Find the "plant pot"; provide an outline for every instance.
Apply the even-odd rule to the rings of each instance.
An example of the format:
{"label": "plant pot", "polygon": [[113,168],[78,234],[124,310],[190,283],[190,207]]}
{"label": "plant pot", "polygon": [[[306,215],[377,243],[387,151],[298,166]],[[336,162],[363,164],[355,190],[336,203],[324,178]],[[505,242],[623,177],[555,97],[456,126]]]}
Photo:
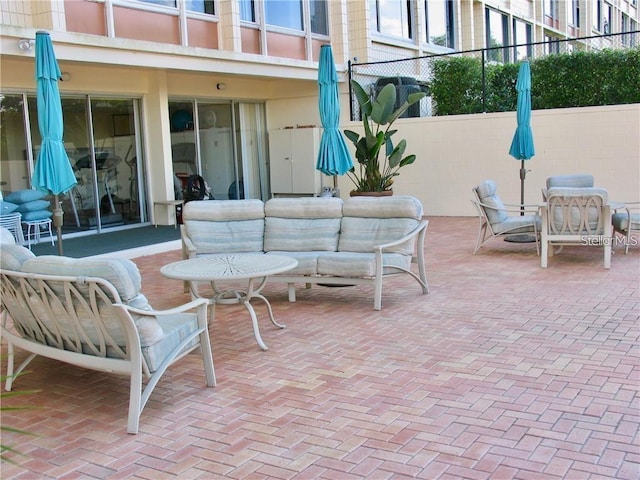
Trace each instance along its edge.
{"label": "plant pot", "polygon": [[350,192],[350,197],[361,196],[381,197],[392,196],[393,194],[393,190],[376,191],[368,192],[354,191],[356,190]]}

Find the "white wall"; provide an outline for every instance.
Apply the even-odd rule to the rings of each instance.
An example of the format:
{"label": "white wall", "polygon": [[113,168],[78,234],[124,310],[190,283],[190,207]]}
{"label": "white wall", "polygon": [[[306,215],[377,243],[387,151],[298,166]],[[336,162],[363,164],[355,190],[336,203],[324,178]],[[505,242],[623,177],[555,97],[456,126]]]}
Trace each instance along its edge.
{"label": "white wall", "polygon": [[[516,112],[500,113],[398,120],[395,125],[399,130],[395,138],[407,138],[407,152],[417,154],[415,164],[403,168],[394,185],[394,193],[412,195],[422,200],[427,215],[442,216],[459,216],[476,215],[471,202],[471,188],[486,178],[497,181],[499,194],[506,203],[520,203],[520,162],[509,156],[508,152],[516,126]],[[532,122],[536,155],[524,164],[528,171],[525,182],[525,203],[539,203],[546,178],[553,175],[579,173],[592,173],[597,186],[607,188],[611,199],[623,201],[640,201],[640,104],[600,107],[590,107],[533,111]],[[342,198],[346,197],[353,186],[345,176],[338,179]],[[352,129],[359,128],[360,122],[350,122],[341,127]]]}

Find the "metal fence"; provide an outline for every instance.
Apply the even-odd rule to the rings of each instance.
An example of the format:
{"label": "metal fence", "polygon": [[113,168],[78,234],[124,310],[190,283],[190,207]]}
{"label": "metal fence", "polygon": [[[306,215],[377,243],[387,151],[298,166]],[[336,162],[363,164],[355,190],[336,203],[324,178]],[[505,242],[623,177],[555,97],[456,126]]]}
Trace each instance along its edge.
{"label": "metal fence", "polygon": [[[483,112],[492,111],[485,108],[486,98],[492,94],[488,90],[485,74],[488,65],[514,63],[528,59],[534,59],[554,54],[611,49],[622,49],[635,48],[640,45],[640,31],[567,39],[555,39],[541,42],[495,47],[410,58],[366,63],[357,63],[349,62],[349,79],[358,81],[373,97],[388,83],[396,86],[397,106],[401,105],[410,93],[424,92],[428,95],[404,113],[403,117],[427,117],[437,115],[437,108],[429,91],[429,85],[433,78],[433,65],[438,59],[456,57],[466,57],[479,59],[481,66],[480,90],[477,95],[482,97]],[[351,120],[360,120],[359,106],[351,88],[350,90]]]}

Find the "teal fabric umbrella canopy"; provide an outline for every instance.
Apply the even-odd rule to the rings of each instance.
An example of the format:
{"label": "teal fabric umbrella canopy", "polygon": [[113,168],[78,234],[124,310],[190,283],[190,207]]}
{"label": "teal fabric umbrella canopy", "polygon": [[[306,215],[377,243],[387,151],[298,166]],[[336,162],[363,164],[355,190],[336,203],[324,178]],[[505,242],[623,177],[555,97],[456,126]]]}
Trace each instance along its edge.
{"label": "teal fabric umbrella canopy", "polygon": [[532,158],[535,154],[533,134],[530,122],[531,116],[531,75],[529,62],[525,61],[520,66],[516,83],[517,97],[517,127],[510,146],[509,154],[516,159],[521,161],[520,177],[521,183],[521,205],[524,205],[524,184],[526,173],[524,162]]}
{"label": "teal fabric umbrella canopy", "polygon": [[344,175],[352,168],[353,163],[345,141],[339,129],[340,108],[338,90],[338,79],[331,45],[321,45],[318,74],[319,100],[319,110],[323,131],[320,142],[316,168],[327,175]]}
{"label": "teal fabric umbrella canopy", "polygon": [[35,57],[35,72],[37,88],[37,100],[38,124],[42,140],[40,150],[37,157],[32,177],[32,186],[38,189],[54,195],[54,210],[53,223],[57,230],[58,238],[58,251],[62,256],[61,232],[63,215],[57,195],[68,191],[78,183],[63,144],[63,120],[61,100],[57,82],[61,74],[55,55],[50,37],[47,32],[39,31],[36,34]]}

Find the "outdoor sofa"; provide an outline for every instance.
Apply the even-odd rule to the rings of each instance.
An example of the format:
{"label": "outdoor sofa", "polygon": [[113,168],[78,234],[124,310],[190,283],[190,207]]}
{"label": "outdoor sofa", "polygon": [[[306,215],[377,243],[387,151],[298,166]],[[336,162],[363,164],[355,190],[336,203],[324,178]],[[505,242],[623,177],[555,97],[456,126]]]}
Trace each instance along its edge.
{"label": "outdoor sofa", "polygon": [[[369,284],[374,286],[374,310],[381,310],[383,280],[389,276],[404,274],[413,277],[418,283],[423,294],[429,293],[424,258],[424,242],[428,221],[424,220],[422,204],[412,196],[392,196],[387,198],[356,197],[344,201],[335,197],[274,198],[264,202],[260,200],[216,200],[189,202],[184,206],[181,231],[184,258],[194,258],[200,255],[231,253],[257,253],[286,255],[297,259],[298,265],[292,270],[270,277],[269,282],[287,282],[289,301],[295,302],[295,283],[301,283],[310,288],[311,284],[334,285],[356,285]],[[414,263],[418,273],[411,270]]]}

